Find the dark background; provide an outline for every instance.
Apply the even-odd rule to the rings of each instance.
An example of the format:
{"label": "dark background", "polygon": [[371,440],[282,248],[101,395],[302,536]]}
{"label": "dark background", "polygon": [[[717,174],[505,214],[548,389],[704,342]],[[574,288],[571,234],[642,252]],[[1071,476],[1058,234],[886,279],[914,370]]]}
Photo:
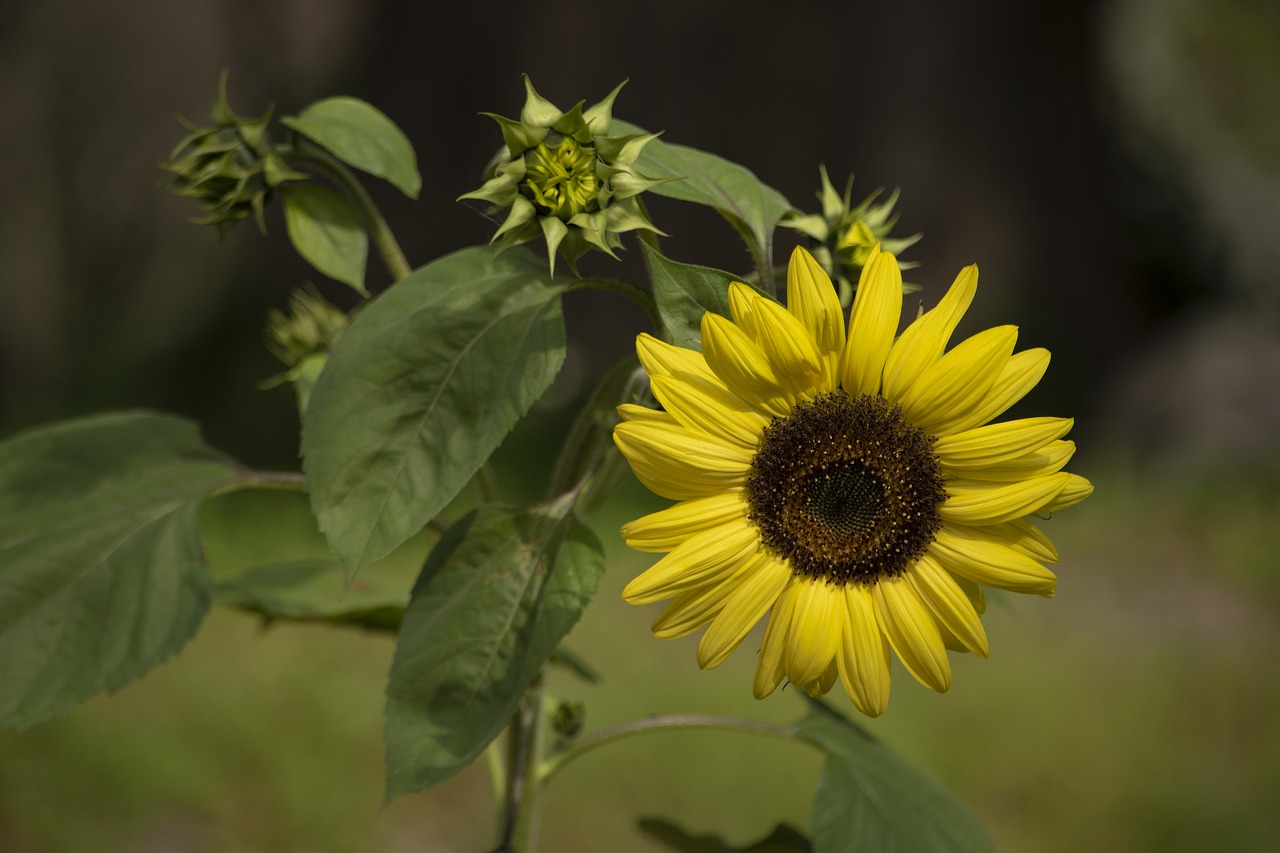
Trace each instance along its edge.
{"label": "dark background", "polygon": [[[1207,442],[1145,409],[1176,409],[1179,391],[1137,383],[1155,402],[1134,406],[1134,377],[1159,347],[1181,351],[1190,317],[1274,309],[1275,287],[1230,258],[1240,242],[1263,243],[1274,221],[1223,222],[1193,174],[1225,157],[1275,184],[1275,121],[1260,118],[1276,56],[1242,39],[1279,21],[1274,5],[1232,0],[1201,22],[1197,3],[815,3],[753,8],[730,2],[655,2],[627,9],[570,1],[502,6],[376,2],[56,2],[8,4],[0,37],[0,92],[4,103],[0,267],[0,422],[12,429],[69,414],[142,404],[199,417],[214,442],[261,465],[288,465],[296,448],[287,392],[253,389],[276,365],[260,346],[262,314],[313,273],[288,247],[278,209],[269,212],[266,240],[243,224],[224,241],[184,221],[197,207],[157,189],[160,162],[180,135],[174,112],[205,121],[219,70],[229,68],[232,104],[243,114],[296,112],[320,97],[347,93],[372,101],[404,127],[417,149],[425,187],[417,204],[380,185],[373,187],[413,264],[488,238],[493,225],[452,199],[473,188],[500,136],[481,110],[515,115],[522,101],[521,72],[560,106],[597,98],[628,77],[616,114],[746,165],[799,206],[814,210],[818,163],[825,163],[838,186],[853,171],[857,198],[879,187],[902,189],[900,234],[925,234],[903,257],[921,264],[910,276],[934,301],[963,264],[979,262],[983,285],[971,325],[1018,322],[1024,345],[1047,346],[1056,355],[1041,398],[1078,417],[1085,436],[1097,434],[1167,456]],[[748,266],[733,234],[706,210],[654,203],[677,257],[731,269]],[[613,301],[585,295],[569,308],[585,364],[622,352],[640,320]],[[1189,143],[1167,118],[1185,113],[1192,125],[1217,112],[1244,115],[1244,126],[1203,127]],[[324,284],[332,299],[345,298],[340,285]],[[386,276],[371,259],[374,286]]]}
{"label": "dark background", "polygon": [[[743,4],[726,0],[432,4],[395,0],[9,1],[0,9],[0,435],[66,417],[135,406],[174,411],[199,419],[210,442],[258,468],[296,467],[297,419],[290,391],[257,387],[281,368],[263,347],[263,315],[307,279],[336,301],[350,300],[343,286],[323,280],[290,250],[279,209],[268,211],[268,237],[242,223],[225,240],[185,221],[197,207],[160,189],[161,163],[182,134],[174,113],[205,121],[222,68],[238,113],[296,113],[316,99],[345,93],[369,100],[403,127],[414,144],[425,184],[416,203],[384,185],[369,185],[414,265],[488,238],[495,225],[454,198],[473,188],[501,137],[481,111],[517,115],[525,72],[557,106],[596,101],[626,77],[615,115],[743,164],[801,208],[814,211],[820,162],[839,186],[854,171],[854,195],[901,187],[899,234],[924,234],[903,256],[931,305],[965,263],[981,265],[981,290],[961,332],[1016,322],[1022,347],[1049,347],[1054,364],[1028,402],[1036,414],[1076,416],[1076,470],[1096,481],[1098,494],[1052,523],[1064,559],[1058,599],[1004,602],[987,613],[993,660],[958,662],[955,688],[940,699],[896,672],[892,710],[872,730],[962,794],[1006,849],[1035,851],[1260,849],[1276,837],[1280,628],[1280,393],[1280,8],[1273,0],[1150,0]],[[491,836],[483,768],[380,811],[380,695],[391,643],[314,629],[277,628],[264,638],[250,618],[217,610],[182,657],[130,688],[23,735],[0,735],[0,850],[472,850]],[[640,814],[672,814],[743,843],[767,833],[777,814],[803,826],[817,763],[733,741],[695,739],[647,742],[567,774],[549,803],[547,849],[603,849],[592,832],[616,832],[620,849],[645,849],[629,822]],[[748,653],[710,674],[696,672],[690,643],[650,639],[647,610],[622,606],[617,591],[648,560],[618,547],[611,528],[649,506],[636,490],[601,519],[611,550],[607,583],[572,638],[610,677],[589,699],[593,726],[657,710],[702,710],[792,720],[794,696],[752,703]],[[615,297],[575,293],[567,311],[573,345],[556,401],[535,413],[554,427],[597,371],[630,350],[643,317]],[[657,198],[650,205],[675,258],[738,271],[749,263],[733,232],[711,211]],[[549,458],[536,430],[501,449],[508,463]],[[583,262],[603,274],[638,277],[638,250],[630,243],[621,266],[601,257]],[[279,534],[223,524],[245,541]],[[368,280],[376,291],[389,279],[373,257]]]}

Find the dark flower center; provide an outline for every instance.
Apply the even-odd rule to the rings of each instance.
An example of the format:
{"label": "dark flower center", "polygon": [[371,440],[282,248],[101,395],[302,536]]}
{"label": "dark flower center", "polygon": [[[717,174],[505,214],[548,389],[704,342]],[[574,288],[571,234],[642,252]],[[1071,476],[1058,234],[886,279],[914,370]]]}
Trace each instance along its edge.
{"label": "dark flower center", "polygon": [[905,420],[899,407],[878,396],[852,396],[840,389],[801,404],[766,427],[746,484],[751,519],[760,531],[766,548],[786,559],[797,574],[841,584],[866,583],[898,575],[923,553],[941,525],[937,507],[946,499],[941,468],[932,451],[933,439]]}

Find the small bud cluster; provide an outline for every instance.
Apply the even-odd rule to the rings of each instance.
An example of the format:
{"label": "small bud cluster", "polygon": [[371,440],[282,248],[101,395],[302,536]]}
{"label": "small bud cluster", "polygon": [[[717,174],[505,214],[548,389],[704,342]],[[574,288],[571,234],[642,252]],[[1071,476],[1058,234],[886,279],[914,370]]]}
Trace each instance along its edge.
{"label": "small bud cluster", "polygon": [[293,171],[272,145],[267,130],[271,115],[270,109],[260,117],[251,119],[238,116],[230,107],[227,96],[227,74],[223,72],[211,116],[212,126],[202,127],[179,116],[179,120],[190,132],[178,144],[162,167],[174,175],[168,186],[176,194],[198,200],[207,208],[207,215],[191,220],[198,224],[216,226],[221,237],[243,218],[253,215],[261,231],[265,231],[263,212],[272,192],[285,181],[306,179],[306,175]]}
{"label": "small bud cluster", "polygon": [[[897,189],[885,201],[876,202],[883,190],[877,190],[855,206],[851,203],[853,176],[849,178],[843,195],[837,194],[823,166],[820,170],[822,186],[818,194],[822,207],[822,214],[790,214],[779,224],[803,233],[813,241],[810,251],[837,284],[842,304],[849,305],[861,271],[875,245],[896,256],[919,240],[921,234],[891,239],[889,235],[899,218],[893,211],[898,199]],[[901,263],[903,269],[911,268],[915,264]],[[903,292],[918,289],[908,285]]]}

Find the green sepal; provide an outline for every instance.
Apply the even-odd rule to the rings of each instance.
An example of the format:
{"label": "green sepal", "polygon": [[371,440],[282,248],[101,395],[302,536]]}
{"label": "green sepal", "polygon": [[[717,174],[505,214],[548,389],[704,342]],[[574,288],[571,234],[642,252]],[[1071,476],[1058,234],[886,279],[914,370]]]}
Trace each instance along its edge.
{"label": "green sepal", "polygon": [[629,80],[624,79],[603,99],[585,111],[584,117],[593,135],[599,139],[608,135],[612,121],[612,109],[615,99]]}
{"label": "green sepal", "polygon": [[483,112],[479,114],[492,118],[499,125],[507,151],[503,159],[513,159],[518,157],[528,150],[543,142],[547,135],[549,128],[528,125],[520,121],[516,121],[492,112]]}
{"label": "green sepal", "polygon": [[537,93],[527,73],[523,78],[526,91],[526,100],[521,110],[520,121],[528,125],[549,128],[557,122],[563,114],[556,106]]}

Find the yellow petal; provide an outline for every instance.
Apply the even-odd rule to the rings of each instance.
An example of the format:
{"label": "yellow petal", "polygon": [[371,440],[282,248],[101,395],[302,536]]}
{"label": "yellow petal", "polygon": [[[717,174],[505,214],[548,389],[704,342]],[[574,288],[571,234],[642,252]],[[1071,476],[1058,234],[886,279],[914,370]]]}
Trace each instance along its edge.
{"label": "yellow petal", "polygon": [[852,395],[879,393],[886,360],[898,328],[902,305],[902,277],[896,258],[890,252],[878,252],[863,268],[851,310],[848,335],[840,362],[841,386]]}
{"label": "yellow petal", "polygon": [[943,434],[947,427],[961,419],[983,400],[1007,363],[1017,339],[1017,329],[1013,326],[1002,326],[980,332],[959,344],[924,370],[913,384],[898,399],[888,398],[900,404],[908,421],[932,434]]}
{"label": "yellow petal", "polygon": [[617,412],[623,421],[647,421],[668,424],[674,426],[679,424],[669,413],[637,404],[626,403],[618,405]]}
{"label": "yellow petal", "polygon": [[840,642],[843,623],[846,618],[842,590],[821,581],[801,579],[788,639],[785,667],[787,677],[792,683],[803,685],[820,678],[836,655]]}
{"label": "yellow petal", "polygon": [[983,535],[989,528],[972,529],[944,524],[928,547],[928,553],[950,572],[979,584],[1015,592],[1037,594],[1052,598],[1056,588],[1056,575],[1034,559],[1002,542]]}
{"label": "yellow petal", "polygon": [[613,435],[615,443],[630,463],[639,480],[657,494],[676,500],[699,498],[736,488],[744,484],[751,464],[752,452],[737,445],[690,431],[683,427],[649,420],[624,421],[615,427]]}
{"label": "yellow petal", "polygon": [[623,590],[623,599],[632,604],[646,604],[693,590],[704,585],[717,583],[728,577],[745,563],[756,558],[760,549],[758,533],[753,525],[746,522],[731,522],[689,538],[629,583]]}
{"label": "yellow petal", "polygon": [[623,524],[621,532],[628,546],[643,551],[669,551],[691,536],[733,521],[745,520],[749,509],[739,491],[730,491],[692,500],[687,500],[665,509]]}
{"label": "yellow petal", "polygon": [[822,354],[825,366],[823,386],[824,390],[835,390],[838,362],[845,345],[845,325],[838,297],[829,277],[814,258],[804,248],[798,247],[793,252],[789,261],[787,277],[787,307],[808,331]]}
{"label": "yellow petal", "polygon": [[653,375],[651,379],[651,386],[655,397],[674,418],[686,427],[711,436],[727,439],[754,451],[769,419],[720,386],[698,380],[659,375]]}
{"label": "yellow petal", "polygon": [[890,644],[905,667],[919,682],[936,691],[944,692],[949,688],[951,673],[948,657],[935,619],[906,580],[902,577],[877,582],[873,589],[877,617],[882,629]]}
{"label": "yellow petal", "polygon": [[744,331],[760,346],[778,380],[787,384],[797,397],[810,396],[820,390],[823,370],[823,357],[813,339],[804,326],[797,318],[776,302],[760,295],[747,285],[733,282],[729,288],[729,303],[735,324]]}
{"label": "yellow petal", "polygon": [[657,375],[668,375],[702,379],[718,385],[722,384],[708,365],[703,355],[695,351],[666,343],[646,333],[642,333],[637,338],[636,348],[638,357],[645,370],[651,377]]}
{"label": "yellow petal", "polygon": [[838,660],[839,672],[844,688],[858,709],[869,716],[879,716],[886,710],[890,691],[890,667],[889,646],[876,617],[873,595],[868,587],[852,584],[844,589],[847,610],[845,630],[842,635],[842,645]]}
{"label": "yellow petal", "polygon": [[655,636],[662,639],[669,639],[684,636],[695,631],[709,623],[720,614],[726,602],[760,566],[762,555],[758,553],[755,558],[743,562],[736,567],[730,575],[713,584],[704,584],[676,596],[653,622],[650,628]]}
{"label": "yellow petal", "polygon": [[790,411],[793,402],[779,381],[760,346],[729,320],[709,312],[703,315],[701,327],[702,332],[703,352],[708,364],[717,376],[735,395],[769,415],[781,416]]}
{"label": "yellow petal", "polygon": [[952,333],[968,308],[976,291],[978,271],[976,265],[963,269],[937,306],[913,322],[895,342],[887,358],[883,375],[883,395],[890,400],[897,400],[913,385],[924,371],[940,358]]}
{"label": "yellow petal", "polygon": [[969,599],[976,613],[980,615],[984,614],[986,609],[986,600],[982,586],[964,577],[957,576],[953,574],[952,578],[962,590]]}
{"label": "yellow petal", "polygon": [[1067,433],[1073,425],[1073,419],[1039,417],[991,424],[938,438],[933,445],[933,453],[944,468],[970,471],[996,465],[1036,451]]}
{"label": "yellow petal", "polygon": [[757,566],[725,603],[723,608],[702,637],[697,650],[697,659],[700,667],[707,669],[720,665],[774,605],[790,581],[791,571],[785,564],[767,555],[761,555]]}
{"label": "yellow petal", "polygon": [[932,613],[940,627],[947,629],[959,642],[963,648],[985,658],[988,654],[988,641],[980,619],[970,599],[949,572],[945,571],[939,563],[926,554],[921,556],[905,575],[921,599]]}
{"label": "yellow petal", "polygon": [[785,655],[792,616],[801,584],[792,582],[779,597],[771,612],[758,658],[753,683],[753,694],[756,699],[762,699],[771,694],[783,680],[785,673]]}
{"label": "yellow petal", "polygon": [[819,698],[829,692],[834,685],[838,678],[838,668],[834,659],[829,665],[827,669],[819,679],[803,686],[805,690],[812,698]]}
{"label": "yellow petal", "polygon": [[964,431],[986,423],[1001,414],[1025,396],[1040,381],[1050,361],[1050,352],[1042,348],[1034,348],[1013,354],[981,402],[941,433]]}
{"label": "yellow petal", "polygon": [[947,524],[946,528],[968,538],[977,538],[997,541],[1041,563],[1059,563],[1058,552],[1047,535],[1032,523],[1024,519],[1016,519],[1005,523],[975,527],[968,527],[956,524]]}
{"label": "yellow petal", "polygon": [[983,468],[960,472],[966,479],[996,482],[1010,482],[1026,480],[1055,473],[1061,470],[1070,460],[1074,454],[1076,446],[1073,441],[1059,440],[1052,442],[1037,450],[1003,462]]}
{"label": "yellow petal", "polygon": [[1065,488],[1051,501],[1039,511],[1051,513],[1074,505],[1082,501],[1094,492],[1094,487],[1088,479],[1076,474],[1068,474],[1069,480]]}
{"label": "yellow petal", "polygon": [[939,515],[943,520],[970,525],[994,524],[1019,518],[1040,511],[1061,493],[1073,476],[1062,472],[1004,485],[978,481],[954,479],[946,482],[947,500],[939,506]]}

